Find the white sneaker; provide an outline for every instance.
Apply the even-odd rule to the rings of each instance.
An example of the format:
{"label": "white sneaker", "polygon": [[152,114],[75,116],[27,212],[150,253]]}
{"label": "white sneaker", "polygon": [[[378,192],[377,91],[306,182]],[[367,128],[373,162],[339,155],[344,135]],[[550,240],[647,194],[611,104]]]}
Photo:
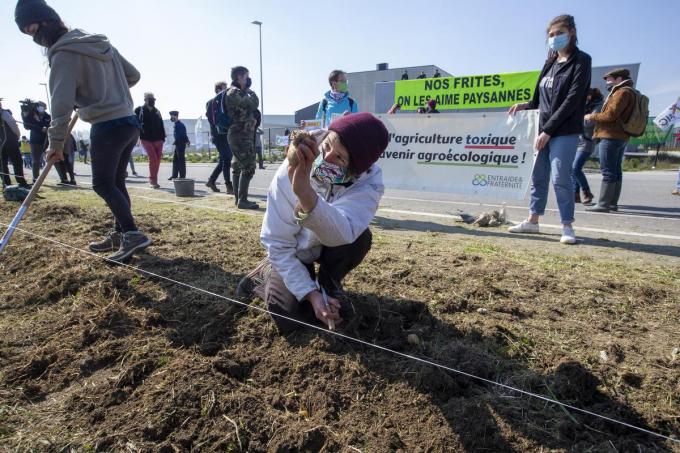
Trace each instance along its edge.
{"label": "white sneaker", "polygon": [[573,227],[563,227],[563,232],[560,241],[563,244],[574,244],[577,242],[575,234]]}
{"label": "white sneaker", "polygon": [[539,233],[539,223],[532,223],[527,220],[525,220],[520,223],[507,229],[511,233]]}

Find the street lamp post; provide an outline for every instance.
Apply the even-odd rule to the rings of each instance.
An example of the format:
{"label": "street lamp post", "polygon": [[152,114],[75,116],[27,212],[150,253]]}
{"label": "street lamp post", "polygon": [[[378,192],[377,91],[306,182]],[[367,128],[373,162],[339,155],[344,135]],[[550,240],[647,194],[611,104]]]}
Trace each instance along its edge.
{"label": "street lamp post", "polygon": [[[265,112],[264,107],[264,93],[263,80],[262,57],[262,21],[252,21],[251,23],[258,26],[259,30],[259,48],[260,70],[260,83],[261,87],[260,100],[260,109],[262,117],[262,125],[264,125],[264,116]],[[270,143],[267,143],[267,151],[269,151]]]}
{"label": "street lamp post", "polygon": [[47,83],[40,83],[38,84],[44,86],[47,100],[48,109],[51,114],[51,108],[49,95]]}

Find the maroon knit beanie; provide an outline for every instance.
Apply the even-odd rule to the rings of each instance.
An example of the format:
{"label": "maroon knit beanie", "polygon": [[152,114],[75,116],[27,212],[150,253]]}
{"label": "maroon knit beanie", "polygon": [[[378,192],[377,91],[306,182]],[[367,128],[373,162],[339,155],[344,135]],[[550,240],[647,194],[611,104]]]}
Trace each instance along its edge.
{"label": "maroon knit beanie", "polygon": [[370,113],[364,112],[342,116],[334,120],[329,127],[329,130],[336,132],[339,136],[342,143],[347,149],[350,155],[350,169],[352,173],[357,176],[366,171],[375,163],[386,148],[388,144],[389,137],[387,129],[379,119]]}

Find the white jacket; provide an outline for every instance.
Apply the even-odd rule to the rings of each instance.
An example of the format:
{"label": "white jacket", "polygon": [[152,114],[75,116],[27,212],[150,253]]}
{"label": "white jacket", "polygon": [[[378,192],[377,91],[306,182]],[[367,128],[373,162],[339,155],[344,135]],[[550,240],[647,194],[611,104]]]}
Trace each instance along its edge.
{"label": "white jacket", "polygon": [[367,172],[363,172],[350,187],[321,185],[312,180],[312,186],[319,195],[317,205],[304,221],[298,221],[295,217],[294,209],[298,201],[293,191],[288,175],[288,163],[286,159],[279,169],[270,185],[267,198],[267,207],[261,230],[261,241],[267,251],[269,260],[274,268],[282,277],[287,288],[298,300],[302,300],[306,295],[317,288],[303,263],[312,263],[320,257],[322,246],[332,247],[353,243],[368,227],[375,215],[384,191],[382,171],[375,163]]}

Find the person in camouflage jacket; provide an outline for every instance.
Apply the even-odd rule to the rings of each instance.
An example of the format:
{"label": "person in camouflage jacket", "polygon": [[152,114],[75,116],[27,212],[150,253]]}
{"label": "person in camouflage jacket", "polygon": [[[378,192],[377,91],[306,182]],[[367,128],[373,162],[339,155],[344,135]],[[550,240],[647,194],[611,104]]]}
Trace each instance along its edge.
{"label": "person in camouflage jacket", "polygon": [[232,164],[232,178],[236,204],[239,209],[259,209],[258,204],[247,199],[250,182],[254,175],[256,167],[256,153],[254,145],[254,134],[256,126],[255,112],[259,105],[259,100],[256,94],[250,89],[251,83],[248,69],[240,65],[231,69],[231,86],[224,97],[225,109],[230,120],[230,124],[228,132],[228,142],[234,157]]}

